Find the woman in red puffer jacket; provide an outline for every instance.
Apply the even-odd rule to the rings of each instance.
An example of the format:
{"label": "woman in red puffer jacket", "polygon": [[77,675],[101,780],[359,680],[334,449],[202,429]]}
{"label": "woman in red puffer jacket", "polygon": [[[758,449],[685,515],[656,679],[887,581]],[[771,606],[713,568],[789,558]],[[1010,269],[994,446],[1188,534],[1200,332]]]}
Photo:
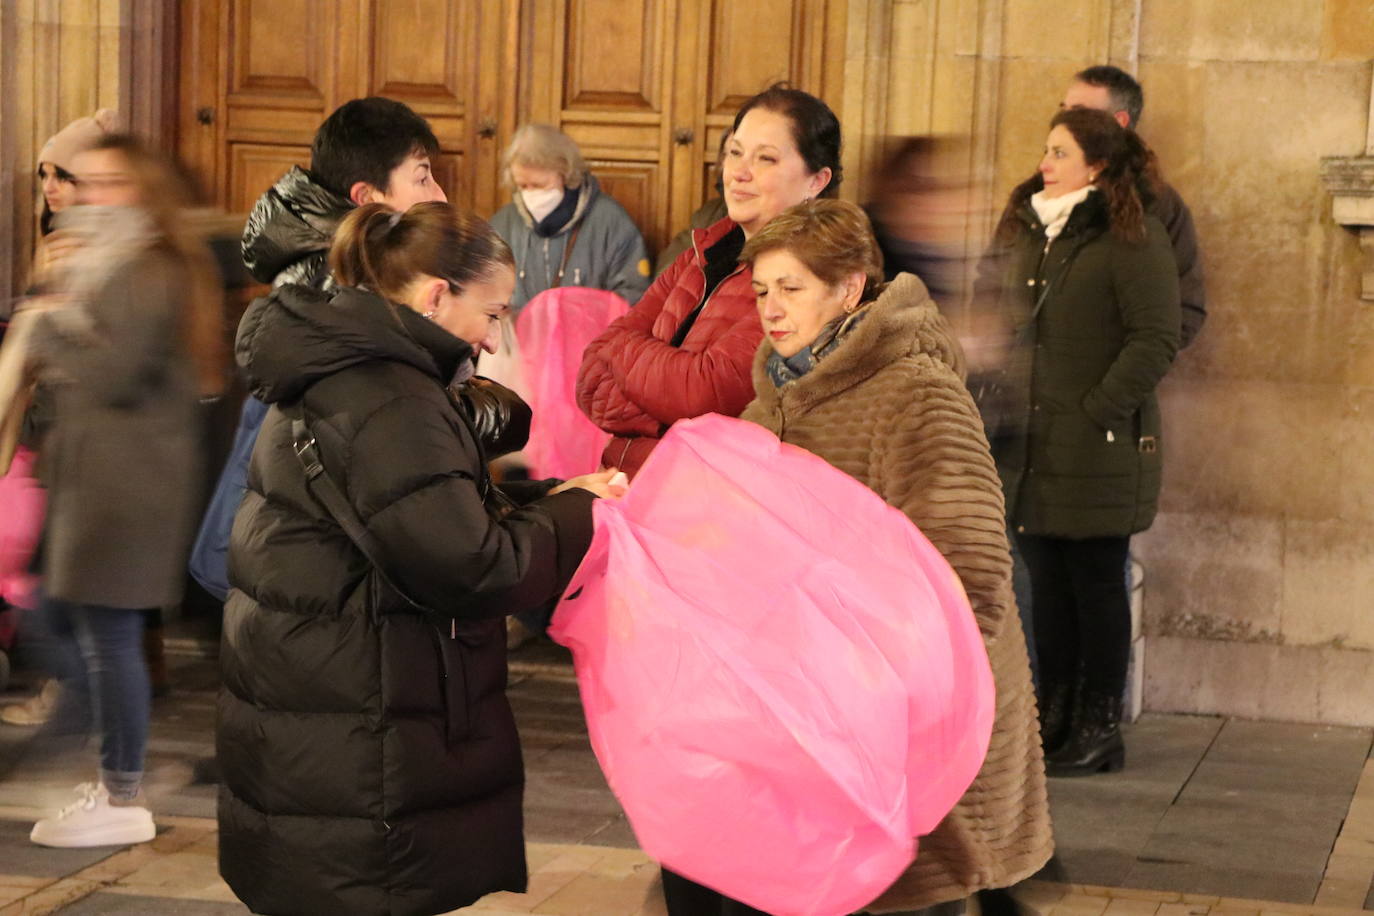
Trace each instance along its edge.
{"label": "woman in red puffer jacket", "polygon": [[691,246],[662,274],[629,313],[615,322],[587,348],[578,377],[578,403],[591,420],[613,437],[603,456],[603,465],[634,475],[672,422],[709,413],[737,416],[754,397],[750,366],[762,336],[749,267],[736,263],[745,240],[783,210],[814,197],[835,197],[841,180],[839,120],[824,102],[802,91],[777,85],[748,100],[737,114],[722,163],[728,218],[693,234]]}

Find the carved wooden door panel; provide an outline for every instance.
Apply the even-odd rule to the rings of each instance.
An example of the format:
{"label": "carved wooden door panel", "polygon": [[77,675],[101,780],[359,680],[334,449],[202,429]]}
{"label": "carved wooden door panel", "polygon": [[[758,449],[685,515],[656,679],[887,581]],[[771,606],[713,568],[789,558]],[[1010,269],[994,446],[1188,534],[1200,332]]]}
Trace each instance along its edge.
{"label": "carved wooden door panel", "polygon": [[508,35],[513,36],[514,3],[473,0],[355,0],[349,10],[354,19],[341,32],[355,41],[357,74],[345,74],[345,84],[359,87],[352,95],[382,95],[405,103],[428,120],[440,142],[442,153],[436,172],[451,201],[488,215],[499,207],[496,172],[501,140],[513,130],[514,75],[503,63]]}
{"label": "carved wooden door panel", "polygon": [[245,212],[257,197],[294,163],[308,165],[310,143],[315,129],[334,104],[336,95],[340,6],[303,0],[199,0],[183,10],[181,51],[183,72],[179,111],[179,152],[217,203],[233,212]]}
{"label": "carved wooden door panel", "polygon": [[680,49],[672,40],[679,0],[645,0],[641,3],[626,3],[621,0],[535,0],[527,6],[528,27],[520,61],[525,74],[523,108],[532,120],[557,125],[576,141],[604,190],[624,206],[648,238],[651,248],[659,244],[658,229],[671,223],[669,188],[672,163],[671,143],[673,78]]}
{"label": "carved wooden door panel", "polygon": [[843,90],[845,4],[836,0],[757,0],[742,4],[732,0],[712,0],[703,14],[700,60],[702,89],[695,97],[693,115],[704,125],[703,173],[693,187],[707,188],[722,133],[730,127],[740,106],[756,93],[781,80],[821,98],[839,115]]}
{"label": "carved wooden door panel", "polygon": [[310,142],[322,119],[347,99],[382,94],[406,103],[431,122],[443,151],[435,171],[451,200],[489,213],[498,204],[495,173],[500,144],[514,127],[514,75],[501,63],[515,34],[515,0],[349,0],[331,4],[310,0],[194,0],[183,5],[178,150],[215,201],[232,212],[244,212],[292,164],[308,165]]}
{"label": "carved wooden door panel", "polygon": [[521,53],[522,79],[521,108],[531,119],[557,125],[577,141],[604,188],[628,210],[655,251],[683,227],[708,193],[721,130],[729,125],[741,101],[780,79],[824,96],[838,110],[843,61],[844,4],[836,0],[752,0],[748,3],[699,0],[532,0],[527,6]]}

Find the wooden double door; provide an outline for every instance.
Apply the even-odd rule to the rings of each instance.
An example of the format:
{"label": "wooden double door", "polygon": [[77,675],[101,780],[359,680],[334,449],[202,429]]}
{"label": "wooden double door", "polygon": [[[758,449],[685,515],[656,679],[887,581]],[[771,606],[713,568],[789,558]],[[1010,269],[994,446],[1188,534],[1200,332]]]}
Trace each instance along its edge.
{"label": "wooden double door", "polygon": [[322,119],[343,101],[365,95],[383,95],[405,102],[430,121],[444,152],[436,171],[451,200],[489,216],[510,198],[498,175],[501,151],[521,122],[540,121],[557,125],[576,140],[606,190],[626,207],[655,250],[681,228],[709,191],[710,173],[720,135],[744,99],[777,80],[787,80],[838,105],[842,84],[845,4],[835,0],[447,0],[187,0],[181,6],[177,151],[222,208],[243,213],[292,164],[308,165],[310,140]]}

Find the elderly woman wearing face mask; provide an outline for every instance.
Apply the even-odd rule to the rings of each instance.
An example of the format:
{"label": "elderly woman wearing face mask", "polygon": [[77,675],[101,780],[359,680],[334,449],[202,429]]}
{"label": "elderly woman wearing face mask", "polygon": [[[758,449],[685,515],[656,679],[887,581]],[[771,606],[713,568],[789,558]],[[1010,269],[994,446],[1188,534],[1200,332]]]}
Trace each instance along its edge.
{"label": "elderly woman wearing face mask", "polygon": [[516,314],[531,299],[543,291],[560,286],[592,287],[616,293],[633,305],[649,286],[650,265],[643,237],[624,208],[601,190],[597,179],[590,173],[574,140],[549,125],[530,124],[518,129],[504,155],[504,178],[513,190],[513,200],[492,217],[491,225],[513,250],[516,261],[516,288],[510,303]]}
{"label": "elderly woman wearing face mask", "polygon": [[822,458],[869,487],[909,517],[947,559],[963,583],[986,645],[996,684],[997,708],[991,744],[983,768],[961,801],[933,833],[920,839],[920,857],[867,912],[882,913],[941,905],[941,912],[961,912],[962,901],[977,890],[1007,886],[1037,871],[1050,858],[1052,844],[1045,783],[1025,642],[1013,602],[1000,486],[976,407],[962,382],[963,358],[951,331],[919,279],[903,273],[884,286],[881,256],[864,212],[848,202],[819,200],[789,209],[748,240],[740,259],[749,266],[765,339],[752,364],[756,398],[741,415]]}

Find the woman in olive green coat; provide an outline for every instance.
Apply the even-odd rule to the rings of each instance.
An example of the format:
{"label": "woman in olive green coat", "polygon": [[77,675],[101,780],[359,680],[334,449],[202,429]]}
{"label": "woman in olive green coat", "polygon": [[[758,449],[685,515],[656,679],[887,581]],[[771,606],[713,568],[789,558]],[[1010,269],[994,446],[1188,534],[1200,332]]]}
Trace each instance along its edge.
{"label": "woman in olive green coat", "polygon": [[1010,421],[1018,434],[999,437],[997,457],[1013,532],[1031,575],[1035,643],[1040,662],[1042,732],[1050,775],[1081,775],[1124,766],[1124,749],[1118,728],[1129,653],[1130,617],[1124,572],[1131,534],[1147,529],[1154,519],[1161,477],[1162,437],[1156,390],[1178,348],[1180,309],[1176,270],[1164,226],[1143,211],[1156,179],[1153,155],[1138,137],[1101,112],[1071,108],[1055,116],[1037,174],[1014,190],[997,232],[1006,266],[1004,294],[1021,324],[1008,389],[1025,393]]}

